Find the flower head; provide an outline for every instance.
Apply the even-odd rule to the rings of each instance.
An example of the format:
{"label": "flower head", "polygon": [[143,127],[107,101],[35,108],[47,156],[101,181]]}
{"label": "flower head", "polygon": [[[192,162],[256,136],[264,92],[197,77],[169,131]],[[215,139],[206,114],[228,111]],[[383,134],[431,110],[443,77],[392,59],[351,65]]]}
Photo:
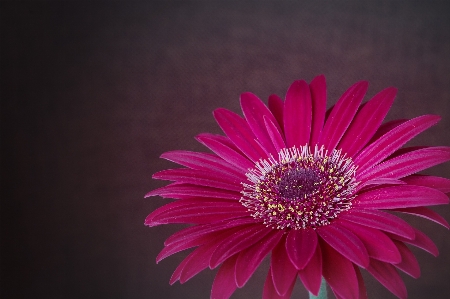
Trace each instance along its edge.
{"label": "flower head", "polygon": [[146,218],[145,225],[152,226],[171,223],[189,223],[193,225],[174,234],[166,240],[165,247],[157,257],[158,262],[174,253],[195,247],[176,269],[170,281],[183,283],[205,269],[220,266],[212,287],[211,298],[229,298],[236,288],[243,287],[266,256],[270,254],[270,269],[263,289],[263,298],[289,298],[298,276],[309,292],[317,295],[323,276],[338,299],[367,298],[360,268],[365,269],[383,285],[399,298],[407,298],[407,292],[398,270],[417,278],[420,274],[419,264],[406,244],[421,248],[434,255],[438,254],[437,248],[427,236],[397,216],[404,213],[426,218],[449,228],[449,224],[440,216],[425,206],[449,203],[450,179],[415,174],[422,170],[450,160],[450,147],[413,147],[401,148],[406,142],[438,122],[440,116],[426,115],[409,120],[396,120],[382,124],[396,94],[396,88],[389,88],[382,91],[365,104],[360,105],[368,87],[368,82],[359,82],[349,88],[332,108],[326,111],[326,88],[324,76],[318,76],[309,85],[304,81],[296,81],[289,88],[284,101],[274,95],[269,97],[268,107],[252,93],[241,94],[241,105],[244,118],[226,109],[218,109],[213,113],[225,135],[200,134],[197,139],[214,153],[179,151],[165,152],[162,157],[186,167],[161,171],[152,177],[174,182],[149,193],[145,197],[158,195],[176,200],[157,209]]}

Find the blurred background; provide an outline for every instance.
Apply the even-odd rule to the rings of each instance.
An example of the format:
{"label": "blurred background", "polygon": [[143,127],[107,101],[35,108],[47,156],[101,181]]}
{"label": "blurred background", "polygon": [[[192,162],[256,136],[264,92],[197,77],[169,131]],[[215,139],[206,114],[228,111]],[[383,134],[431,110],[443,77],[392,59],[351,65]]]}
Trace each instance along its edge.
{"label": "blurred background", "polygon": [[[178,149],[206,151],[193,137],[202,132],[221,133],[211,114],[216,107],[224,107],[239,113],[239,94],[249,90],[265,101],[272,92],[283,96],[291,83],[298,79],[310,80],[322,73],[327,77],[329,107],[352,83],[367,79],[370,83],[367,99],[386,87],[395,86],[400,90],[387,119],[410,118],[424,114],[440,114],[444,118],[439,124],[409,143],[413,145],[450,145],[450,5],[448,1],[389,1],[231,2],[15,2],[1,1],[0,5],[1,111],[1,264],[0,297],[5,298],[208,298],[215,271],[206,270],[183,285],[168,286],[171,274],[187,253],[180,253],[156,264],[155,259],[167,237],[184,226],[173,225],[150,228],[144,226],[144,219],[151,211],[168,201],[160,198],[143,199],[146,192],[166,184],[151,179],[152,173],[175,165],[158,158],[163,152]],[[413,249],[421,265],[422,275],[417,281],[403,274],[410,299],[450,298],[450,231],[436,224],[416,218],[407,219],[430,236],[442,254],[436,258],[420,250]],[[260,298],[268,266],[266,262],[244,288],[236,291],[232,298]],[[365,274],[370,298],[395,298],[376,281]],[[425,171],[429,174],[450,177],[449,163]],[[292,298],[307,298],[307,293],[298,282]],[[450,222],[450,206],[435,208]]]}

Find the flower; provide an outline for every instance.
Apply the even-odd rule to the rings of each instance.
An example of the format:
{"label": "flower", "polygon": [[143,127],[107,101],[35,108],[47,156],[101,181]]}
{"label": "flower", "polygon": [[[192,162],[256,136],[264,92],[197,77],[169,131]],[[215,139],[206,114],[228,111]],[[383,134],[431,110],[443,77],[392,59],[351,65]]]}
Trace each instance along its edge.
{"label": "flower", "polygon": [[407,291],[397,269],[415,278],[420,276],[419,264],[406,244],[421,248],[437,256],[438,250],[429,237],[400,218],[398,214],[410,214],[429,219],[449,229],[449,224],[438,214],[424,206],[448,204],[449,200],[445,193],[450,192],[450,179],[415,174],[422,170],[450,160],[450,147],[401,147],[407,142],[439,121],[440,116],[426,115],[409,120],[397,120],[381,124],[393,102],[396,92],[396,88],[386,88],[362,106],[361,102],[368,88],[368,82],[359,82],[350,87],[332,108],[326,111],[326,84],[324,75],[315,78],[309,85],[304,81],[295,81],[289,88],[284,102],[276,95],[269,96],[268,107],[253,93],[242,93],[240,100],[244,118],[228,110],[220,108],[214,111],[214,116],[225,135],[201,134],[196,139],[214,153],[179,151],[165,152],[161,157],[186,167],[166,170],[154,174],[153,178],[174,181],[169,185],[148,193],[146,197],[158,195],[176,200],[157,209],[146,218],[145,225],[152,226],[171,223],[188,223],[193,225],[174,234],[165,241],[165,247],[157,257],[157,262],[177,252],[196,247],[180,264],[171,277],[170,282],[185,282],[207,267],[214,269],[220,265],[212,287],[211,298],[229,298],[236,289],[244,286],[265,257],[271,254],[270,267],[263,290],[263,298],[289,298],[298,276],[310,293],[317,295],[323,276],[338,299],[367,298],[360,268],[365,269],[398,298],[407,298]]}

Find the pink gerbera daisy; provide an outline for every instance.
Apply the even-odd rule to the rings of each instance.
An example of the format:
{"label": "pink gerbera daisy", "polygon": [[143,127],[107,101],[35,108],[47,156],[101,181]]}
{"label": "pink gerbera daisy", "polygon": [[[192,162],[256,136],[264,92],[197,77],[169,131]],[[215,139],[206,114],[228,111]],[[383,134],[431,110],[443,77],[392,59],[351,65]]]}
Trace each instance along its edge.
{"label": "pink gerbera daisy", "polygon": [[419,247],[436,256],[439,252],[433,242],[422,232],[395,215],[405,213],[423,217],[449,228],[448,224],[440,215],[424,206],[447,204],[449,200],[445,193],[450,192],[450,180],[440,177],[420,175],[414,173],[450,160],[450,147],[413,147],[401,148],[406,142],[438,122],[440,116],[426,115],[409,120],[397,120],[381,124],[394,100],[396,88],[386,88],[364,104],[360,105],[368,87],[368,82],[358,82],[348,89],[333,107],[326,112],[326,85],[324,76],[318,76],[309,85],[304,81],[295,81],[288,89],[284,103],[276,94],[269,97],[268,108],[255,94],[243,93],[240,99],[244,118],[228,110],[220,108],[213,115],[226,135],[200,134],[196,139],[214,153],[175,151],[164,153],[162,157],[186,167],[158,172],[152,177],[174,183],[148,193],[146,197],[158,195],[176,200],[157,209],[146,218],[145,225],[152,226],[171,223],[188,223],[193,225],[174,234],[165,241],[165,247],[157,257],[157,262],[175,253],[189,248],[196,247],[181,263],[173,274],[170,283],[185,282],[207,267],[213,269],[220,266],[212,287],[211,298],[229,298],[236,289],[244,286],[266,256],[270,255],[270,268],[263,290],[263,298],[289,298],[298,277],[310,294],[318,295],[323,277],[338,299],[367,298],[360,268],[365,269],[398,298],[407,298],[407,292],[398,270],[416,278],[420,275],[419,264],[406,244]]}

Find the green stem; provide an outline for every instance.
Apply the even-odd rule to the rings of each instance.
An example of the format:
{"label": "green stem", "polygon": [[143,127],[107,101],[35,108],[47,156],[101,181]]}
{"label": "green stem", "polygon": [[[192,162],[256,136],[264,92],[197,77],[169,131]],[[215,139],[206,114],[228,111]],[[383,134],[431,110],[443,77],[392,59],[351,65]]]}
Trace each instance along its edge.
{"label": "green stem", "polygon": [[311,293],[309,293],[309,298],[312,299],[327,299],[327,289],[326,285],[327,285],[325,280],[322,276],[322,280],[318,296],[316,296]]}

